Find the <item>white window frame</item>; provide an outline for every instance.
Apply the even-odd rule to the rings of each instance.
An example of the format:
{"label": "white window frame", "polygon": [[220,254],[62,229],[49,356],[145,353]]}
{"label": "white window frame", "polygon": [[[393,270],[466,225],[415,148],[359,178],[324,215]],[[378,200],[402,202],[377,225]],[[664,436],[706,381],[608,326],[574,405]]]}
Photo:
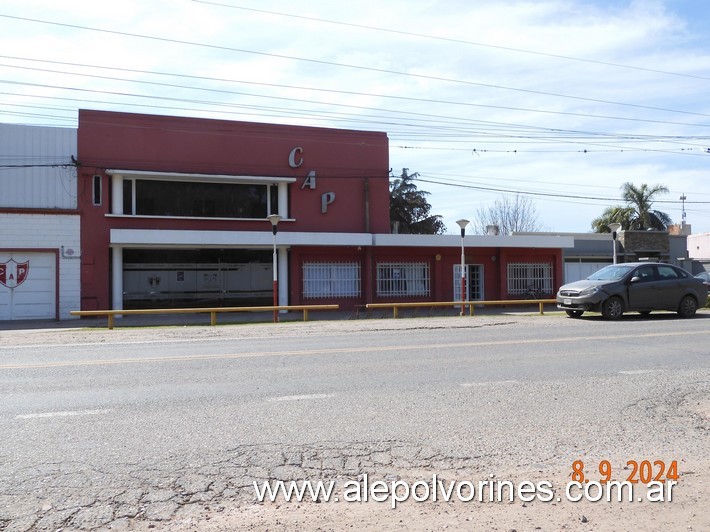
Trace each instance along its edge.
{"label": "white window frame", "polygon": [[302,267],[303,285],[302,295],[304,299],[323,299],[358,298],[361,294],[361,266],[359,262],[304,262]]}
{"label": "white window frame", "polygon": [[376,293],[377,297],[416,297],[429,296],[431,292],[430,267],[429,262],[382,262],[377,264]]}
{"label": "white window frame", "polygon": [[538,295],[550,295],[554,293],[553,286],[553,281],[554,271],[553,264],[549,262],[511,262],[507,264],[507,295],[524,298],[532,292]]}

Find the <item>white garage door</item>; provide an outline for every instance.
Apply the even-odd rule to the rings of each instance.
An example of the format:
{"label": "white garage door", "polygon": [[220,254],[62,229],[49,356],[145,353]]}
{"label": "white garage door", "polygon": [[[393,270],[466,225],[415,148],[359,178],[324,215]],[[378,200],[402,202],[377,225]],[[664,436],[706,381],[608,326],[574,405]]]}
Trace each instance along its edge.
{"label": "white garage door", "polygon": [[0,252],[0,320],[43,319],[56,319],[56,263],[55,254],[49,253],[14,252]]}
{"label": "white garage door", "polygon": [[570,283],[578,280],[585,279],[595,272],[606,266],[610,265],[612,261],[606,262],[565,262],[565,283]]}

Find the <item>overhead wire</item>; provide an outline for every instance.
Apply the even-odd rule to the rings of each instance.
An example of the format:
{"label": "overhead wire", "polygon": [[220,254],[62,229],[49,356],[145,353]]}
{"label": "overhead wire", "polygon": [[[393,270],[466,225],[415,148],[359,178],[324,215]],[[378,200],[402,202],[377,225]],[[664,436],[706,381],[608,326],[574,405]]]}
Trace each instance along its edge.
{"label": "overhead wire", "polygon": [[247,7],[204,0],[192,0],[197,3],[277,16],[355,28],[433,40],[444,42],[501,50],[565,60],[600,65],[645,72],[710,81],[710,77],[669,71],[645,67],[570,56],[512,47],[477,42],[466,40],[420,33],[396,29],[379,27],[307,16]]}
{"label": "overhead wire", "polygon": [[[440,124],[436,138],[431,133],[433,126],[424,122],[412,124],[392,122],[398,127],[405,127],[412,134],[411,128],[429,129],[428,133],[424,132],[420,141],[427,142],[470,142],[461,136],[467,134],[478,135],[476,142],[502,142],[501,137],[527,143],[573,143],[572,134],[585,134],[589,136],[578,139],[580,144],[593,145],[595,149],[574,150],[577,152],[592,153],[598,148],[608,148],[600,151],[656,151],[662,153],[674,153],[674,150],[656,150],[631,146],[609,146],[602,144],[596,144],[590,139],[613,138],[615,142],[640,143],[647,142],[688,143],[694,141],[702,141],[708,138],[696,135],[678,136],[661,135],[657,136],[623,138],[623,134],[613,133],[589,132],[500,123],[488,123],[488,131],[465,131],[464,126],[470,128],[473,122],[483,127],[484,121],[466,121],[457,117],[451,117],[360,106],[333,103],[329,102],[325,105],[372,111],[392,113],[398,115],[399,120],[407,119],[416,120],[450,120],[449,125]],[[561,94],[466,81],[433,76],[426,76],[391,70],[381,69],[267,53],[151,36],[33,19],[1,15],[0,17],[29,21],[140,38],[194,46],[198,46],[300,61],[312,62],[331,66],[369,70],[383,73],[418,77],[424,79],[467,84],[506,90],[525,92],[560,98],[567,98],[619,106],[702,117],[708,117],[708,114],[594,99]],[[257,83],[254,82],[135,70],[103,66],[74,64],[73,66],[131,71],[138,73],[165,76],[177,76],[187,79],[199,79],[203,81],[240,83],[271,86],[275,88],[283,88],[377,97],[383,98],[454,105],[468,105],[474,107],[484,107],[592,118],[678,125],[690,127],[708,127],[708,124],[687,123],[614,116],[599,116],[582,113],[573,113],[499,106],[491,106],[466,102],[452,102],[429,99],[412,98],[401,96],[361,93],[353,91],[338,91],[319,88]],[[492,187],[484,187],[473,184],[456,184],[424,179],[419,179],[424,182],[506,193],[520,193],[533,195],[552,200],[558,199],[588,201],[618,201],[618,198],[587,197],[579,195],[515,190]],[[293,102],[324,105],[324,102],[310,100],[269,96],[171,84],[138,80],[131,80],[71,72],[55,71],[63,74],[88,76],[93,78],[187,89],[239,94],[254,97],[261,97]],[[657,70],[620,65],[589,60],[589,62],[624,68],[632,68],[656,73],[710,79]],[[469,151],[473,153],[519,153],[524,150],[500,150],[476,148],[461,148],[460,151]],[[324,120],[332,119],[337,113],[328,114],[323,111],[290,110],[294,113],[312,113],[312,117]],[[240,105],[201,101],[198,105],[210,105],[222,107],[238,107],[268,110],[263,106]],[[150,98],[150,96],[110,91],[101,91],[87,90],[92,92],[130,97]],[[688,148],[677,148],[681,152],[700,151],[709,152],[710,148],[703,148],[703,144],[695,144]],[[458,149],[456,148],[439,148],[428,146],[411,146],[395,145],[391,147],[406,149]],[[175,109],[170,107],[132,103],[123,103],[128,105]],[[23,116],[41,117],[55,119],[50,115],[41,115],[37,113],[24,113]],[[528,128],[528,134],[513,135],[512,130]],[[11,59],[27,61],[58,62],[3,56]],[[360,116],[363,122],[372,123],[372,118],[360,115],[355,115],[349,119],[355,120],[354,116]],[[559,58],[584,61],[583,59],[539,53]],[[495,46],[492,47],[531,53],[535,52]],[[198,100],[181,99],[175,98],[173,101],[198,102]],[[273,112],[285,112],[283,108],[269,108]],[[681,203],[677,201],[656,200],[660,203]],[[451,137],[447,139],[444,132],[448,127]],[[710,203],[699,201],[686,201],[686,204],[695,203]],[[28,68],[15,65],[5,65],[11,68]],[[50,85],[30,84],[30,86],[51,87]],[[539,153],[552,153],[553,151],[534,150]],[[164,101],[172,99],[162,96],[157,98]],[[463,42],[461,43],[486,46],[479,43]],[[548,138],[536,136],[547,132]],[[494,127],[501,127],[503,131],[495,132]],[[62,87],[68,90],[82,90],[70,87]],[[211,4],[200,0],[193,0],[200,3]],[[416,34],[411,36],[435,37]],[[554,131],[559,137],[550,136]],[[213,112],[226,112],[221,109]],[[347,119],[341,115],[340,120]],[[489,139],[481,138],[489,135]],[[34,106],[37,110],[42,107]]]}
{"label": "overhead wire", "polygon": [[0,14],[0,17],[15,20],[102,33],[176,44],[261,56],[349,69],[373,72],[433,81],[440,81],[448,83],[491,88],[495,89],[567,99],[647,110],[657,111],[702,117],[710,117],[710,114],[629,103],[578,96],[493,84],[409,72],[322,60],[226,46],[217,45],[164,37],[79,25],[5,14]]}

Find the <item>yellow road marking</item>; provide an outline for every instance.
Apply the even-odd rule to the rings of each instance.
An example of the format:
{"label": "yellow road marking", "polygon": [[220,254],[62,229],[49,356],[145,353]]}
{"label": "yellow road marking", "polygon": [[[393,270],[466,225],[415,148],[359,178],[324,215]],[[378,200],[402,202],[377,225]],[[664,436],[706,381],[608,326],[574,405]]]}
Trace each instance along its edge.
{"label": "yellow road marking", "polygon": [[303,356],[335,354],[377,352],[382,351],[441,350],[459,348],[530,344],[575,343],[584,341],[632,339],[710,334],[710,330],[696,331],[596,336],[506,340],[450,343],[444,344],[396,345],[317,349],[238,353],[150,357],[68,361],[62,362],[58,361],[28,364],[10,364],[0,365],[0,370],[53,368],[66,367],[115,365],[128,364],[194,361],[287,356]]}

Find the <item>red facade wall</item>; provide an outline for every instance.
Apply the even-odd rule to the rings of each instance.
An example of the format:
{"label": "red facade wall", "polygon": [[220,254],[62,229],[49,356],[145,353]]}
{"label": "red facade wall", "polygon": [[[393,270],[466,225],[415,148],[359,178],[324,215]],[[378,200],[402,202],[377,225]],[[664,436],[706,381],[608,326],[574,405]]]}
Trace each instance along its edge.
{"label": "red facade wall", "polygon": [[[104,171],[108,169],[246,176],[287,177],[296,178],[296,182],[289,185],[289,217],[295,221],[282,221],[278,231],[389,233],[389,171],[388,140],[385,133],[291,126],[81,110],[79,114],[78,140],[79,180],[79,207],[82,217],[82,308],[109,308],[110,264],[109,234],[110,228],[229,231],[263,231],[264,221],[242,220],[179,219],[107,217],[110,212],[110,179]],[[103,194],[101,206],[93,206],[92,179],[95,174],[103,177]],[[333,193],[335,198],[325,213],[321,213],[322,195]],[[315,187],[304,186],[308,174],[315,175]]]}
{"label": "red facade wall", "polygon": [[[346,310],[358,305],[383,302],[452,301],[454,297],[454,283],[460,280],[453,277],[454,266],[460,263],[460,250],[456,248],[404,248],[400,247],[356,248],[347,247],[339,248],[301,247],[290,250],[290,300],[292,304],[315,304],[336,303]],[[465,254],[466,265],[477,264],[482,265],[484,278],[483,295],[486,300],[510,299],[507,293],[507,267],[509,262],[537,262],[551,264],[553,268],[553,284],[556,290],[561,284],[563,277],[563,259],[561,249],[467,248]],[[356,262],[361,265],[362,295],[358,298],[343,298],[339,300],[326,300],[304,299],[302,295],[303,274],[303,262]],[[427,262],[430,269],[431,295],[427,297],[378,298],[376,294],[376,278],[377,262]]]}
{"label": "red facade wall", "polygon": [[[79,186],[79,209],[81,214],[82,268],[82,309],[110,308],[111,270],[110,229],[126,229],[230,231],[265,231],[265,220],[239,220],[109,216],[111,183],[106,169],[244,176],[289,177],[297,180],[289,186],[289,219],[279,223],[279,232],[389,233],[388,141],[386,134],[343,130],[91,111],[80,111],[78,134]],[[429,265],[431,293],[428,297],[399,298],[403,301],[452,301],[454,292],[453,268],[460,263],[460,248],[402,247],[293,246],[289,258],[289,304],[339,303],[343,309],[374,302],[390,301],[376,297],[376,265],[380,262],[425,262]],[[562,250],[558,249],[469,248],[465,250],[467,264],[482,264],[484,278],[483,295],[486,300],[507,298],[507,263],[512,262],[545,262],[553,265],[555,287],[559,286],[563,278]],[[361,297],[323,300],[304,299],[302,265],[306,262],[358,262],[361,266]],[[97,206],[93,204],[92,183],[94,174],[102,176],[102,202]],[[323,193],[335,196],[326,213],[321,212]]]}

